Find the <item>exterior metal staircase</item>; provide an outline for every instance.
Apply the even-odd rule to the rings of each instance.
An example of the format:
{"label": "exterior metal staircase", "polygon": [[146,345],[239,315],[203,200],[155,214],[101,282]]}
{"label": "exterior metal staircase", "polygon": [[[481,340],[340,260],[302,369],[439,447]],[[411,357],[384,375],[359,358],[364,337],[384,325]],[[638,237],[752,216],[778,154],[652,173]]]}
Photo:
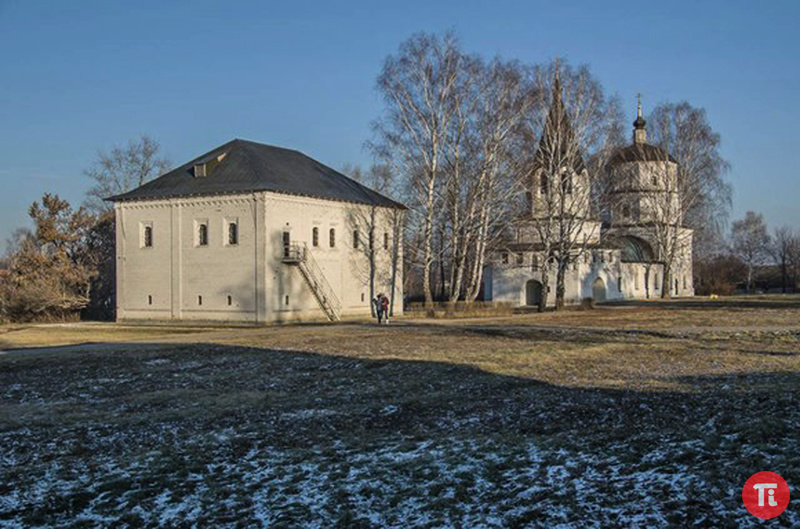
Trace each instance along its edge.
{"label": "exterior metal staircase", "polygon": [[304,243],[292,243],[284,246],[282,262],[288,264],[298,266],[316,299],[330,321],[340,321],[341,304],[321,269]]}

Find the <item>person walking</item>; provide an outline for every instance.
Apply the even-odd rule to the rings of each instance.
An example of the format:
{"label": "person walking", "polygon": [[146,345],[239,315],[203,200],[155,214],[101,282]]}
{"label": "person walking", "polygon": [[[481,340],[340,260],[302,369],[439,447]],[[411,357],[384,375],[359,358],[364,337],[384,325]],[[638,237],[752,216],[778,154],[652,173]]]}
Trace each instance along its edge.
{"label": "person walking", "polygon": [[375,300],[375,305],[378,322],[381,325],[384,315],[382,298],[384,294],[379,293]]}
{"label": "person walking", "polygon": [[390,302],[388,297],[384,295],[381,295],[381,304],[383,315],[384,323],[387,324],[389,323],[389,308]]}

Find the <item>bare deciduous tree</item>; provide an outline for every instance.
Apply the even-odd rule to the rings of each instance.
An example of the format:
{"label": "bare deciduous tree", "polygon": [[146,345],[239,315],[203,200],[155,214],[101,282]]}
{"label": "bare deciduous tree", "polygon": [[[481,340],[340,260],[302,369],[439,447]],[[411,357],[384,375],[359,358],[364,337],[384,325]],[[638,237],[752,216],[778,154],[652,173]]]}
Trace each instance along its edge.
{"label": "bare deciduous tree", "polygon": [[113,206],[102,199],[126,192],[145,183],[168,169],[169,163],[166,159],[160,156],[161,149],[159,143],[148,136],[144,135],[137,140],[132,140],[124,147],[115,147],[109,152],[100,151],[96,162],[91,168],[85,171],[85,175],[95,182],[87,193],[86,205],[92,212],[101,213],[112,210]]}
{"label": "bare deciduous tree", "polygon": [[780,269],[781,275],[781,288],[783,293],[788,292],[789,288],[794,292],[797,279],[796,273],[800,258],[800,234],[786,226],[775,228],[770,252]]}
{"label": "bare deciduous tree", "polygon": [[668,103],[657,106],[649,116],[652,143],[660,147],[664,157],[660,172],[656,171],[652,192],[644,195],[644,201],[653,216],[653,224],[658,255],[664,266],[661,282],[661,297],[670,297],[674,267],[683,252],[688,251],[690,240],[698,239],[699,244],[691,247],[701,249],[708,247],[707,240],[720,240],[719,235],[724,228],[731,202],[731,186],[723,177],[729,166],[719,153],[720,137],[712,128],[703,109],[698,109],[685,102],[675,104]]}
{"label": "bare deciduous tree", "polygon": [[[388,286],[389,292],[384,292],[390,299],[390,317],[393,312],[402,248],[403,210],[399,208],[389,208],[372,205],[353,204],[347,208],[347,224],[352,234],[352,244],[357,256],[353,265],[368,285],[370,300],[374,300],[380,285]],[[385,195],[394,195],[392,187],[394,182],[389,168],[384,165],[373,165],[366,174],[366,182],[360,167],[347,165],[342,171],[376,191]],[[371,304],[371,314],[375,316],[375,307]]]}
{"label": "bare deciduous tree", "polygon": [[762,263],[767,259],[769,254],[770,238],[762,215],[748,210],[744,219],[735,221],[732,226],[732,240],[734,253],[747,267],[746,290],[749,294],[752,288],[753,272],[755,266]]}
{"label": "bare deciduous tree", "polygon": [[418,217],[413,220],[421,231],[421,246],[420,255],[424,296],[427,305],[432,306],[431,270],[436,257],[434,249],[435,219],[441,200],[441,178],[445,157],[451,137],[451,123],[455,115],[454,95],[463,79],[461,66],[467,59],[460,50],[454,35],[448,34],[443,37],[420,33],[405,41],[397,54],[387,57],[376,86],[386,102],[385,116],[374,127],[379,138],[373,147],[380,158],[392,163],[392,169],[407,178],[409,195]]}
{"label": "bare deciduous tree", "polygon": [[563,308],[565,301],[565,280],[569,265],[587,254],[588,247],[599,244],[601,236],[597,198],[606,194],[596,192],[596,186],[603,184],[603,180],[591,178],[585,159],[591,159],[594,167],[602,167],[618,141],[620,111],[618,100],[606,98],[600,84],[585,65],[574,70],[558,60],[547,66],[536,68],[536,81],[540,88],[534,92],[541,97],[545,94],[552,94],[549,99],[534,107],[539,111],[531,117],[530,128],[542,131],[532,164],[532,226],[542,253],[541,272],[543,292],[540,303],[540,311],[545,309],[551,267],[555,267],[556,279],[556,309]]}

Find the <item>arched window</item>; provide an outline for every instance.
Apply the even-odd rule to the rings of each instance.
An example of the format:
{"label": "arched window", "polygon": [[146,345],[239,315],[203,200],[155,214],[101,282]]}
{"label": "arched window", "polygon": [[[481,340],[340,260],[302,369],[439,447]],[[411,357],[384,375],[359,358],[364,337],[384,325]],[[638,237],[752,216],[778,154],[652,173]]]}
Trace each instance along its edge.
{"label": "arched window", "polygon": [[543,172],[540,176],[540,193],[544,195],[548,193],[549,188],[549,184],[547,175]]}
{"label": "arched window", "polygon": [[630,218],[631,214],[631,210],[630,206],[626,204],[627,205],[623,205],[622,210],[622,214],[623,218]]}
{"label": "arched window", "polygon": [[335,229],[331,228],[329,232],[329,244],[330,248],[334,248],[336,243],[336,238]]}
{"label": "arched window", "polygon": [[656,174],[652,174],[651,178],[651,182],[653,186],[658,186],[658,178]]}
{"label": "arched window", "polygon": [[319,245],[319,231],[318,227],[314,227],[312,230],[312,246],[314,247],[318,247]]}
{"label": "arched window", "polygon": [[208,243],[208,225],[204,223],[198,224],[198,246],[206,246]]}
{"label": "arched window", "polygon": [[228,227],[228,245],[238,245],[238,224],[235,222],[229,222]]}
{"label": "arched window", "polygon": [[383,237],[383,246],[385,250],[388,250],[389,246],[389,236],[388,232],[384,232]]}
{"label": "arched window", "polygon": [[143,243],[143,247],[153,247],[153,230],[152,226],[144,226]]}
{"label": "arched window", "polygon": [[360,244],[360,236],[358,230],[354,230],[353,233],[353,247],[354,249],[358,249]]}

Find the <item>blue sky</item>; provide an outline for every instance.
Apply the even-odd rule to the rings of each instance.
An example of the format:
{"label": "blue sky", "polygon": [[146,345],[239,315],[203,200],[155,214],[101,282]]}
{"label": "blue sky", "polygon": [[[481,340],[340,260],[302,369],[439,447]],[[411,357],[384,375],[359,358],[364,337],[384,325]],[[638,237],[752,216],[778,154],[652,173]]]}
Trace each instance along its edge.
{"label": "blue sky", "polygon": [[363,145],[382,106],[373,86],[384,57],[415,31],[456,30],[466,50],[536,63],[560,55],[574,64],[588,63],[610,93],[620,94],[632,121],[637,91],[643,93],[646,110],[659,102],[684,100],[706,108],[712,125],[722,135],[724,156],[733,164],[729,178],[734,186],[734,218],[751,209],[764,213],[770,225],[787,224],[800,228],[800,182],[794,150],[800,148],[800,134],[794,122],[800,115],[800,43],[795,26],[800,19],[800,2],[533,2],[410,1],[394,2],[242,2],[232,1],[41,2],[0,0],[0,242],[26,222],[26,206],[49,190],[79,204],[89,183],[81,172],[93,163],[98,152],[146,133],[160,141],[171,162],[181,163],[235,137],[296,148],[337,169],[345,163],[369,163]]}

